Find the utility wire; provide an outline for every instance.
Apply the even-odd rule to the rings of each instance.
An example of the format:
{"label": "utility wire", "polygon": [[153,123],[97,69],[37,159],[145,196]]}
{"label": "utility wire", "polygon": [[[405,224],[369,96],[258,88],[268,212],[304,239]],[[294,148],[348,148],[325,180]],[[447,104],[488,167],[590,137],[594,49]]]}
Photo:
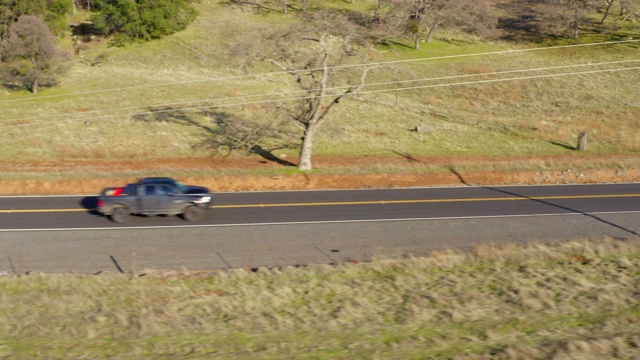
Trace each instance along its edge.
{"label": "utility wire", "polygon": [[[73,96],[91,95],[99,93],[145,89],[146,88],[191,84],[214,81],[221,81],[242,79],[254,77],[260,77],[270,75],[276,75],[287,74],[292,72],[315,71],[321,70],[323,68],[316,68],[314,69],[293,69],[289,71],[283,71],[255,74],[219,77],[180,82],[175,82],[125,87],[113,88],[72,93],[42,96],[35,98],[27,98],[4,100],[0,101],[0,103],[7,103],[27,101]],[[406,59],[380,62],[357,64],[353,64],[330,67],[327,69],[339,69],[368,66],[376,66],[392,64],[449,59],[493,55],[512,54],[526,52],[583,47],[609,45],[640,42],[640,39],[636,40],[629,40],[613,41],[597,43],[566,45],[525,49],[520,49],[468,54],[453,55],[434,57],[411,59]]]}
{"label": "utility wire", "polygon": [[[301,93],[308,93],[321,90],[319,89],[313,89],[309,90],[298,90],[287,92],[269,93],[219,98],[198,100],[194,100],[183,102],[167,103],[128,107],[116,108],[101,110],[94,110],[80,113],[76,112],[63,113],[34,117],[26,117],[6,119],[0,120],[0,123],[25,120],[37,120],[49,118],[54,118],[62,116],[81,116],[85,119],[86,115],[107,112],[130,110],[145,108],[155,108],[206,102],[214,102],[276,96],[289,95]],[[544,71],[565,69],[569,68],[624,64],[627,63],[640,62],[640,59],[626,60],[597,63],[589,63],[537,68],[523,69],[473,74],[458,75],[429,78],[401,80],[395,81],[365,84],[365,88],[380,86],[385,86],[419,82],[434,81],[497,75],[502,75],[516,73]],[[331,91],[348,89],[351,86],[330,87],[325,90]],[[178,111],[182,109],[178,108],[171,110]],[[279,101],[277,98],[272,101]],[[211,107],[217,105],[207,105]]]}
{"label": "utility wire", "polygon": [[[494,79],[483,80],[419,86],[362,91],[349,96],[387,92],[435,88],[454,86],[470,85],[492,83],[520,80],[524,80],[548,78],[577,75],[586,75],[604,73],[610,73],[622,71],[639,70],[640,66],[636,67],[630,67],[611,69],[585,71],[554,74],[535,75],[531,76]],[[329,97],[337,95],[335,94],[329,94],[322,96],[304,96],[273,100],[273,99],[250,102],[245,102],[229,104],[201,106],[177,109],[173,109],[114,115],[107,115],[100,117],[88,118],[92,120],[101,120],[119,117],[127,117],[157,114],[174,112],[179,110],[183,111],[200,110],[212,108],[219,108],[279,102],[284,102],[309,99],[323,97]],[[69,119],[56,121],[40,122],[25,124],[19,124],[0,126],[0,128],[25,127],[27,126],[46,125],[83,120],[87,120],[87,118]]]}

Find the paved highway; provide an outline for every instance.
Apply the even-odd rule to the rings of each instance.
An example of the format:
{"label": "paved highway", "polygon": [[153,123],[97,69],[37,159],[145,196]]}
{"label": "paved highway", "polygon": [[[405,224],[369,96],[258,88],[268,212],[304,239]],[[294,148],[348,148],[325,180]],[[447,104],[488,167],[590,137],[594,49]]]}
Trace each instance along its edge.
{"label": "paved highway", "polygon": [[428,188],[333,191],[253,192],[216,194],[213,207],[203,221],[193,224],[174,217],[136,217],[127,224],[115,224],[92,211],[96,201],[95,196],[0,197],[0,271],[13,272],[39,271],[52,272],[85,272],[156,269],[168,270],[249,268],[367,260],[377,256],[398,256],[449,247],[469,247],[484,243],[502,244],[507,242],[550,241],[609,236],[620,239],[637,239],[640,233],[640,184]]}

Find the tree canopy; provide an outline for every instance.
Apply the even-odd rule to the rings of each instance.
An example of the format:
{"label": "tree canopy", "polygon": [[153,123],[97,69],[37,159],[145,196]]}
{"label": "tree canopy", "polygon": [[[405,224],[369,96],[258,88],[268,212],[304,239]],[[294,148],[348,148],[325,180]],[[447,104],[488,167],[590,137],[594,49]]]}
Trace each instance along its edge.
{"label": "tree canopy", "polygon": [[30,15],[37,16],[44,20],[50,29],[56,34],[60,34],[68,28],[65,16],[72,8],[72,3],[68,0],[0,0],[0,41],[5,42],[9,34],[9,30],[21,15]]}
{"label": "tree canopy", "polygon": [[5,46],[5,60],[2,67],[4,80],[14,81],[29,89],[36,95],[40,86],[54,84],[57,77],[65,71],[68,55],[62,50],[58,48],[56,39],[44,21],[34,15],[24,15],[19,17],[15,24],[10,29],[7,42]]}

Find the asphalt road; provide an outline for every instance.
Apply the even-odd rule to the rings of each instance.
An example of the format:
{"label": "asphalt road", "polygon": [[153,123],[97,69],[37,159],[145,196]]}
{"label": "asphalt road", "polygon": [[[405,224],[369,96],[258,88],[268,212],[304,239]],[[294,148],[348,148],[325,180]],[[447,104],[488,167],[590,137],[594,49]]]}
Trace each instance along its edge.
{"label": "asphalt road", "polygon": [[0,197],[0,271],[22,273],[30,271],[91,273],[101,271],[198,270],[269,267],[368,260],[377,257],[427,253],[435,249],[535,241],[546,242],[588,238],[600,239],[606,236],[622,240],[637,240],[640,233],[640,184],[628,184],[388,189],[379,190],[222,193],[215,196],[215,203],[202,222],[188,223],[176,217],[136,217],[128,224],[115,224],[93,211],[96,198],[92,196]]}

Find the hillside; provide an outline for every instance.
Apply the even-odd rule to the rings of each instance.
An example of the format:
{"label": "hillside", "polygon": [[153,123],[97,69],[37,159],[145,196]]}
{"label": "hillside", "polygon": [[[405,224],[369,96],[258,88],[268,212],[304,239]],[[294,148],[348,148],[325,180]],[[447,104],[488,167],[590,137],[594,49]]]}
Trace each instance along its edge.
{"label": "hillside", "polygon": [[[633,26],[625,31],[627,42],[606,45],[601,42],[620,39],[594,33],[582,37],[581,43],[527,44],[508,42],[481,42],[457,33],[443,33],[416,51],[399,39],[395,45],[377,48],[368,59],[382,68],[370,80],[391,85],[350,98],[340,104],[317,136],[314,155],[320,160],[312,175],[354,174],[363,176],[383,174],[448,173],[460,163],[458,170],[489,171],[552,171],[608,169],[610,174],[636,174],[619,180],[636,181],[640,146],[640,109],[637,104],[637,84],[640,79],[637,62],[639,28]],[[297,143],[276,150],[265,145],[262,154],[234,154],[223,159],[204,145],[219,116],[256,121],[269,121],[274,99],[290,90],[284,79],[270,68],[248,74],[240,70],[242,60],[229,54],[236,42],[249,42],[257,29],[295,20],[294,15],[258,14],[206,0],[197,5],[200,16],[187,30],[158,41],[119,48],[109,47],[106,40],[94,39],[86,52],[77,56],[72,70],[57,87],[44,90],[37,96],[16,89],[0,89],[0,161],[13,170],[0,175],[0,181],[84,178],[106,175],[91,169],[112,162],[144,161],[141,173],[174,172],[176,176],[205,177],[223,175],[288,176],[297,174],[288,166],[272,166],[273,160],[297,162]],[[212,158],[218,162],[265,164],[264,168],[224,171],[224,167],[200,172],[196,168],[184,173],[166,166],[179,158]],[[366,158],[368,164],[349,170],[350,159],[337,165],[322,166],[322,159]],[[141,175],[115,166],[109,170],[110,178],[126,178]],[[588,152],[575,152],[577,135],[584,131],[588,136]],[[447,162],[416,168],[414,160],[428,162],[433,157],[447,157]],[[32,170],[35,162],[49,163],[47,175]],[[367,4],[330,3],[334,6],[367,9]],[[488,158],[472,165],[463,160],[467,158]],[[92,164],[78,174],[78,164]],[[500,159],[497,166],[490,159]]]}

